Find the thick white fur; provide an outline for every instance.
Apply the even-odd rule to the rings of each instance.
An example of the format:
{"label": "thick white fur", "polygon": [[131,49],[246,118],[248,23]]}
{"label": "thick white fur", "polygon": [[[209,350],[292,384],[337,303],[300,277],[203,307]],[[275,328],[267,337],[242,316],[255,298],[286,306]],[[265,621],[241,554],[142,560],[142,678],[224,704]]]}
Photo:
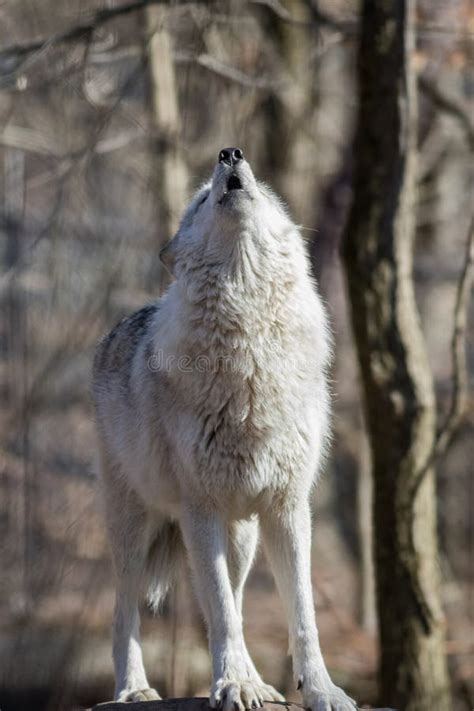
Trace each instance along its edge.
{"label": "thick white fur", "polygon": [[[314,711],[354,711],[354,702],[331,681],[321,655],[313,602],[310,569],[311,524],[309,498],[329,438],[329,401],[326,372],[331,352],[326,313],[310,277],[308,261],[300,233],[272,192],[256,181],[246,160],[233,167],[218,162],[212,181],[197,192],[184,216],[178,233],[161,255],[176,277],[147,326],[136,336],[132,320],[124,323],[111,344],[99,346],[93,377],[100,440],[103,492],[117,581],[117,598],[114,629],[116,699],[158,698],[146,680],[139,643],[138,597],[151,580],[150,600],[157,605],[170,585],[184,543],[192,569],[196,590],[207,623],[213,671],[211,705],[229,711],[260,706],[263,699],[281,699],[276,691],[262,682],[246,650],[242,628],[242,589],[254,556],[259,528],[288,616],[295,682],[301,690],[304,704]],[[242,190],[228,191],[226,183],[232,171],[240,178]]]}

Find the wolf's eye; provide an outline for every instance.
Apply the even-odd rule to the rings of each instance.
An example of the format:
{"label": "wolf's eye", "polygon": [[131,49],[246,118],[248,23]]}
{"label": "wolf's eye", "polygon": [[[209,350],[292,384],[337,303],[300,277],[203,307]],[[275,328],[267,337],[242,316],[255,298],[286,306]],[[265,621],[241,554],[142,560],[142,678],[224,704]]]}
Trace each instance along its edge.
{"label": "wolf's eye", "polygon": [[197,209],[207,200],[208,196],[208,194],[206,194],[199,202],[197,206]]}

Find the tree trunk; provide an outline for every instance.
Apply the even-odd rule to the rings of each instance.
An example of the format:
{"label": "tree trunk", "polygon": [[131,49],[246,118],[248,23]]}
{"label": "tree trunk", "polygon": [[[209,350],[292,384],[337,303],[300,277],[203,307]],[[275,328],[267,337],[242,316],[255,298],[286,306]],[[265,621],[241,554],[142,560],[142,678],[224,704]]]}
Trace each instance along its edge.
{"label": "tree trunk", "polygon": [[359,431],[358,462],[357,493],[357,514],[358,534],[360,550],[360,566],[359,577],[360,583],[358,616],[360,624],[364,630],[374,633],[376,627],[374,577],[374,568],[372,551],[373,547],[373,534],[371,516],[373,496],[373,486],[371,472],[371,456],[369,444],[365,432]]}
{"label": "tree trunk", "polygon": [[149,6],[146,10],[146,28],[148,40],[149,69],[152,117],[154,126],[156,182],[154,187],[159,208],[159,226],[158,243],[154,252],[155,257],[152,261],[151,276],[153,287],[162,291],[169,281],[169,277],[158,257],[159,250],[174,234],[178,226],[182,211],[185,207],[187,187],[187,168],[180,149],[181,117],[179,109],[177,85],[172,52],[172,39],[167,25],[169,17],[169,7]]}
{"label": "tree trunk", "polygon": [[[377,602],[381,641],[380,690],[382,701],[405,711],[447,711],[451,706],[443,640],[443,620],[440,606],[437,557],[435,486],[433,469],[427,466],[433,446],[435,433],[435,405],[432,380],[416,309],[412,273],[415,196],[415,170],[417,117],[415,79],[410,63],[414,41],[413,17],[415,0],[364,0],[358,62],[359,104],[354,151],[354,194],[343,247],[343,257],[347,276],[352,320],[362,377],[371,450],[374,486],[373,508]],[[415,485],[421,471],[425,471],[421,486]]]}
{"label": "tree trunk", "polygon": [[14,613],[23,615],[27,614],[32,603],[31,590],[31,517],[32,513],[31,498],[31,469],[28,459],[29,435],[30,424],[29,415],[25,408],[27,393],[27,330],[25,293],[20,282],[24,246],[23,241],[25,236],[22,232],[25,204],[25,156],[23,150],[6,147],[4,153],[4,220],[6,236],[6,244],[4,265],[8,276],[5,304],[6,331],[7,337],[6,344],[8,383],[7,395],[11,418],[16,420],[18,428],[18,441],[22,449],[22,476],[21,487],[13,489],[11,493],[11,517],[13,533],[9,543],[14,547],[16,564],[14,573],[17,578],[15,586],[17,593],[13,601]]}

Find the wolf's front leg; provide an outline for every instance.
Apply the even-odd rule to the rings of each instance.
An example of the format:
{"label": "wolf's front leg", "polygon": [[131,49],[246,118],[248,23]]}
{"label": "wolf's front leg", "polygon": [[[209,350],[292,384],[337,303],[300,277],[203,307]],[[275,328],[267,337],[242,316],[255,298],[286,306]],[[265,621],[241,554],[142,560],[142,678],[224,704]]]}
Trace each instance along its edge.
{"label": "wolf's front leg", "polygon": [[295,682],[302,694],[304,705],[314,711],[354,711],[356,704],[342,690],[332,683],[324,662],[320,648],[313,601],[310,565],[311,533],[311,524],[309,504],[304,500],[295,509],[266,514],[261,520],[261,528],[264,543],[280,593],[286,606],[289,623],[290,646],[292,651]]}
{"label": "wolf's front leg", "polygon": [[[254,557],[258,541],[258,519],[242,520],[232,522],[228,527],[227,562],[234,599],[237,613],[242,625],[243,591],[246,579],[249,573]],[[253,662],[244,644],[244,652],[250,676],[260,686],[265,701],[285,701],[284,697],[273,687],[263,682],[253,663]]]}
{"label": "wolf's front leg", "polygon": [[216,512],[204,512],[194,505],[185,505],[181,521],[181,525],[193,572],[197,594],[207,623],[210,649],[212,658],[213,680],[210,701],[212,708],[221,707],[226,711],[241,711],[262,706],[263,699],[261,687],[252,679],[248,666],[240,616],[236,607],[228,570],[226,557],[227,543],[227,528]]}

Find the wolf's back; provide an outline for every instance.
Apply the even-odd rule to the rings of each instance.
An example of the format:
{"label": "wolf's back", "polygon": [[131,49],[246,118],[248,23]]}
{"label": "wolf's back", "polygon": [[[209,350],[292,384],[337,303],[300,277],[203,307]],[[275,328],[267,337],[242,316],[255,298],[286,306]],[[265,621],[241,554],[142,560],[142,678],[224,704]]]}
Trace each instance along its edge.
{"label": "wolf's back", "polygon": [[93,364],[93,391],[95,399],[113,381],[126,388],[130,378],[132,363],[138,345],[142,342],[159,307],[159,303],[153,303],[145,306],[131,315],[122,319],[107,335],[102,338],[96,349]]}

